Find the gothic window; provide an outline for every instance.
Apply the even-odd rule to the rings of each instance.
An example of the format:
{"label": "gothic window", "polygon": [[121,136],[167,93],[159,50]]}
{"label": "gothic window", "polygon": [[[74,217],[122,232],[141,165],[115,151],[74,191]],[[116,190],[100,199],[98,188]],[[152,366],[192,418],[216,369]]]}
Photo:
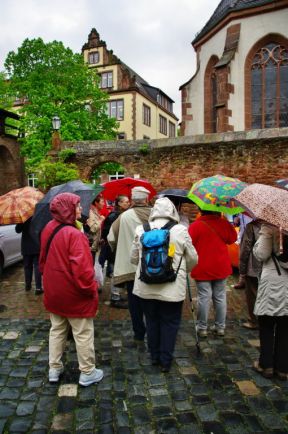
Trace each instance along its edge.
{"label": "gothic window", "polygon": [[275,42],[270,42],[258,50],[254,56],[251,65],[251,129],[262,128],[275,128],[288,126],[288,47]]}
{"label": "gothic window", "polygon": [[216,133],[217,131],[217,76],[215,71],[214,71],[211,76],[211,80],[212,98],[212,104],[211,111],[212,109],[211,118],[212,133]]}

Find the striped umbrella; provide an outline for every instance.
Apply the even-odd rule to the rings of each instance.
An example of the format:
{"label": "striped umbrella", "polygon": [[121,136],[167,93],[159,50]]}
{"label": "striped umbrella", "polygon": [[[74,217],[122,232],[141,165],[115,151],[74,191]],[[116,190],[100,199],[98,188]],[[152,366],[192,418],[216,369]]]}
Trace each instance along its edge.
{"label": "striped umbrella", "polygon": [[0,196],[0,224],[10,224],[23,223],[29,218],[33,215],[36,204],[43,198],[44,194],[40,191],[32,187],[26,187],[12,190],[4,195]]}

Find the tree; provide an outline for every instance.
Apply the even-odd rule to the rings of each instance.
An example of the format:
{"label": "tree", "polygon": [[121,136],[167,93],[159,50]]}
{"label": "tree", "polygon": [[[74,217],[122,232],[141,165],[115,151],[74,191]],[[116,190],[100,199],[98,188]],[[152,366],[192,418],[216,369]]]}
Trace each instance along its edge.
{"label": "tree", "polygon": [[0,100],[8,102],[11,96],[19,98],[24,103],[19,111],[21,116],[20,129],[24,134],[21,139],[21,152],[28,160],[29,165],[39,163],[47,154],[51,147],[51,121],[53,116],[58,115],[61,120],[61,138],[68,141],[93,140],[106,140],[114,138],[116,134],[117,123],[114,118],[109,118],[106,113],[107,93],[99,89],[99,78],[96,72],[90,69],[84,64],[82,55],[73,53],[71,49],[67,48],[60,42],[56,41],[45,43],[42,38],[30,40],[26,38],[18,50],[9,52],[5,62],[5,67],[9,85],[0,85]]}

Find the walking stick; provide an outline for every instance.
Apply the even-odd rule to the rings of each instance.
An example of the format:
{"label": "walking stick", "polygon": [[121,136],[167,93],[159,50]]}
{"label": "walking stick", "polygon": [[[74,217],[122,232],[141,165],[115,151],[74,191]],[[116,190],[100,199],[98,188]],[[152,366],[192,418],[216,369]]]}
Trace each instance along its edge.
{"label": "walking stick", "polygon": [[197,328],[195,316],[195,313],[192,298],[192,293],[189,278],[188,273],[186,276],[188,293],[189,297],[191,313],[192,313],[192,317],[195,331],[195,335],[196,343],[197,353],[198,357],[201,353],[200,345]]}

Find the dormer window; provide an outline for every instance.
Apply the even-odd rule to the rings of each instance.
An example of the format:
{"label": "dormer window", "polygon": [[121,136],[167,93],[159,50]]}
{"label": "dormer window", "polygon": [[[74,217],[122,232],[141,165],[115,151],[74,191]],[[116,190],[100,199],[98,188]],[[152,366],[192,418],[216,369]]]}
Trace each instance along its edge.
{"label": "dormer window", "polygon": [[89,52],[88,57],[88,64],[94,64],[99,63],[99,52],[97,51],[92,51],[94,52]]}

